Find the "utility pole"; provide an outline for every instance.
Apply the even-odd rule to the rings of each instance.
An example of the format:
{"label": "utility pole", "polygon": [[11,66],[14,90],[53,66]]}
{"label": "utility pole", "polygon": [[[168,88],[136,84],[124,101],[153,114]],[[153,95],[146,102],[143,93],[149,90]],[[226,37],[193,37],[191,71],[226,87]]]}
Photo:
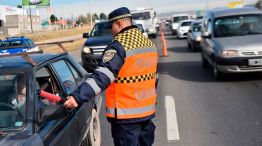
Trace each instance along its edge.
{"label": "utility pole", "polygon": [[92,26],[93,25],[92,22],[93,20],[92,19],[91,6],[91,0],[89,0],[89,9],[90,13],[89,11],[90,17],[91,20],[89,21],[91,22],[90,25]]}
{"label": "utility pole", "polygon": [[32,19],[31,8],[31,4],[29,2],[29,7],[30,15],[29,13],[30,17],[30,21],[31,27],[31,31],[33,34],[33,30]]}

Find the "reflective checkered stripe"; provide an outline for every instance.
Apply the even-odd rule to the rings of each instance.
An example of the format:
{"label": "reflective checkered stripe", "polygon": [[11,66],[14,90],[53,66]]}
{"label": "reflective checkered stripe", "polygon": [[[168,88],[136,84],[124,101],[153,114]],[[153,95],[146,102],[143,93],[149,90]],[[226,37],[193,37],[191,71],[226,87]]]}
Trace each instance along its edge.
{"label": "reflective checkered stripe", "polygon": [[156,69],[158,57],[156,48],[152,41],[146,38],[137,28],[133,28],[123,32],[119,34],[115,37],[115,41],[117,41],[124,47],[126,51],[126,55],[125,62],[118,74],[117,78],[115,80],[109,87],[106,92],[106,105],[107,109],[106,116],[119,119],[141,118],[144,117],[149,116],[155,113],[156,95],[155,85],[156,79]]}
{"label": "reflective checkered stripe", "polygon": [[126,17],[131,17],[131,14],[124,14],[126,15],[122,15],[114,17],[108,20],[110,21],[114,21],[119,19],[128,18]]}
{"label": "reflective checkered stripe", "polygon": [[121,43],[126,50],[127,51],[140,48],[156,48],[153,42],[145,37],[139,30],[138,28],[134,28],[119,34],[115,37],[115,40]]}
{"label": "reflective checkered stripe", "polygon": [[156,73],[151,73],[147,74],[138,76],[124,77],[117,77],[115,81],[113,82],[118,83],[132,83],[145,81],[155,79],[156,77]]}

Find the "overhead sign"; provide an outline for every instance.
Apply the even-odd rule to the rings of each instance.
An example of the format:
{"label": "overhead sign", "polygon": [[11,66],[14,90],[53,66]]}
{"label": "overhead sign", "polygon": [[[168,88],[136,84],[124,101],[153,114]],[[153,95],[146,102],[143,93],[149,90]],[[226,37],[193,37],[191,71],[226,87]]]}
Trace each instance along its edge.
{"label": "overhead sign", "polygon": [[33,5],[44,6],[50,6],[50,0],[22,0],[22,5],[25,6]]}
{"label": "overhead sign", "polygon": [[241,1],[229,2],[227,5],[228,8],[240,8],[244,6],[244,1],[243,0]]}

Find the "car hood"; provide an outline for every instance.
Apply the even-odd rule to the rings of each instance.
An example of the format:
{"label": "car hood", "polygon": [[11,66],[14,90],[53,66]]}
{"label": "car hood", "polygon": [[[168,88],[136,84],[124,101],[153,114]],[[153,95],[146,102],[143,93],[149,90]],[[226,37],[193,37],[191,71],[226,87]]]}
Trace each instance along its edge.
{"label": "car hood", "polygon": [[87,39],[84,45],[85,46],[105,46],[109,44],[109,43],[113,41],[113,36],[111,35],[107,36],[101,36],[91,37]]}
{"label": "car hood", "polygon": [[19,53],[26,52],[27,49],[19,48],[10,48],[6,49],[2,48],[0,50],[0,55],[14,54]]}
{"label": "car hood", "polygon": [[191,33],[195,36],[193,37],[200,37],[201,36],[201,32],[193,32]]}
{"label": "car hood", "polygon": [[260,50],[258,49],[262,50],[262,35],[251,35],[249,36],[244,36],[232,37],[218,38],[214,38],[213,40],[215,45],[219,47],[223,50],[240,50],[238,51]]}

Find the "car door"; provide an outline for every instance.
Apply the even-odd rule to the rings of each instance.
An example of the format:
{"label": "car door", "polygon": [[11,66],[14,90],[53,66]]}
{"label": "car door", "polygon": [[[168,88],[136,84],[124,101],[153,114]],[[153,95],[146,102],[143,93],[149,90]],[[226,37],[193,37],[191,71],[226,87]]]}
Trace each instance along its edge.
{"label": "car door", "polygon": [[[62,84],[67,95],[68,96],[81,84],[85,81],[84,75],[81,72],[71,61],[71,60],[66,59],[64,60],[60,60],[56,62],[53,63],[52,66],[54,69],[58,78],[59,78],[60,84]],[[89,123],[91,119],[91,116],[92,110],[94,106],[94,99],[92,100],[84,103],[75,113],[71,120],[71,122],[73,122],[77,123],[77,129],[73,126],[68,129],[63,129],[65,130],[74,131],[73,135],[77,135],[74,140],[76,140],[75,145],[80,145],[81,142],[84,137],[85,136],[88,129]]]}
{"label": "car door", "polygon": [[212,23],[211,19],[206,19],[208,20],[204,20],[207,22],[204,22],[205,27],[203,31],[205,32],[203,33],[207,32],[210,36],[210,38],[204,37],[202,37],[203,41],[203,44],[201,45],[203,54],[205,57],[209,62],[212,62],[212,52],[213,54],[212,45],[212,39],[211,41],[212,35]]}

